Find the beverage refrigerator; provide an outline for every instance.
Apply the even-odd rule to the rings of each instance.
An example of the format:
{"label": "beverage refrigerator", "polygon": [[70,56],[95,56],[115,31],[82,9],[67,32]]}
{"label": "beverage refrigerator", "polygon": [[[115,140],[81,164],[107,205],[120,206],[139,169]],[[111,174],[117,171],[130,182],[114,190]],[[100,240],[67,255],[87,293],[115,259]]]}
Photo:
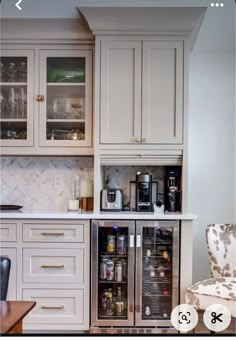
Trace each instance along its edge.
{"label": "beverage refrigerator", "polygon": [[171,327],[170,316],[172,310],[179,302],[179,221],[151,221],[99,220],[92,220],[92,258],[91,277],[92,287],[91,330],[95,332],[102,328],[108,332],[110,327],[114,329],[125,328],[166,328]]}

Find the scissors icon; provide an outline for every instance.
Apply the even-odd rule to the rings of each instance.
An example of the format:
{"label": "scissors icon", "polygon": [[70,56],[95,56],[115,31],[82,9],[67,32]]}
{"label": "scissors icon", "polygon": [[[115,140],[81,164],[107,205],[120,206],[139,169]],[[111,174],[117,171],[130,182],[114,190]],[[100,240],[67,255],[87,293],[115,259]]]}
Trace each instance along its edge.
{"label": "scissors icon", "polygon": [[211,315],[213,318],[211,321],[212,324],[215,324],[218,319],[219,322],[223,322],[223,320],[219,318],[224,314],[221,313],[217,315],[215,312],[212,312]]}
{"label": "scissors icon", "polygon": [[[179,312],[179,323],[182,324],[184,323],[181,321],[185,321],[187,323],[185,324],[190,324],[191,321],[189,320],[188,319],[186,314],[188,314],[190,316],[191,315],[190,312],[185,312],[187,313],[185,314],[182,313],[184,312]],[[182,314],[184,315],[181,315]]]}

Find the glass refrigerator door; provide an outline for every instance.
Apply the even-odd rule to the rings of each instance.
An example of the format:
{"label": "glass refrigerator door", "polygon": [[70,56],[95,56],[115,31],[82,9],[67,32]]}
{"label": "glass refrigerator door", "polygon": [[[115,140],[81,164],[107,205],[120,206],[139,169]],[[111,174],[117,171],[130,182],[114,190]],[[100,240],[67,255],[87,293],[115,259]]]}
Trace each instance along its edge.
{"label": "glass refrigerator door", "polygon": [[93,221],[93,242],[92,246],[93,256],[92,281],[93,288],[92,291],[92,326],[124,326],[133,325],[133,300],[134,296],[133,292],[134,266],[134,222],[114,221]]}
{"label": "glass refrigerator door", "polygon": [[165,221],[161,222],[137,222],[137,229],[136,252],[137,253],[136,270],[137,275],[136,280],[136,325],[143,326],[171,326],[170,319],[171,312],[174,306],[178,304],[178,248],[179,244],[178,237],[178,223]]}

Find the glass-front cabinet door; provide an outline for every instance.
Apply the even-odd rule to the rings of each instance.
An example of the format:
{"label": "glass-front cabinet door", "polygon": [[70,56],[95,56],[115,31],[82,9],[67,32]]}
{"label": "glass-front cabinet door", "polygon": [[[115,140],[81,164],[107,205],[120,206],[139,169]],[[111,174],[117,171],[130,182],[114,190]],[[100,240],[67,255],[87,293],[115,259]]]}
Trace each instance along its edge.
{"label": "glass-front cabinet door", "polygon": [[133,326],[134,322],[134,294],[133,290],[134,280],[134,255],[135,223],[131,221],[93,221],[92,226],[92,256],[93,254],[92,275],[92,326]]}
{"label": "glass-front cabinet door", "polygon": [[172,221],[146,221],[144,222],[138,221],[136,232],[136,326],[171,326],[170,317],[172,309],[178,304],[178,273],[179,264],[178,260],[179,250],[179,239],[178,235],[179,231],[178,222]]}
{"label": "glass-front cabinet door", "polygon": [[1,50],[0,65],[0,113],[1,133],[0,137],[2,146],[33,146],[33,98],[34,76],[34,51],[28,50],[6,50]]}
{"label": "glass-front cabinet door", "polygon": [[92,51],[86,50],[40,50],[40,93],[38,97],[39,104],[40,126],[40,146],[79,147],[77,146],[86,147],[92,145],[91,127],[92,113]]}

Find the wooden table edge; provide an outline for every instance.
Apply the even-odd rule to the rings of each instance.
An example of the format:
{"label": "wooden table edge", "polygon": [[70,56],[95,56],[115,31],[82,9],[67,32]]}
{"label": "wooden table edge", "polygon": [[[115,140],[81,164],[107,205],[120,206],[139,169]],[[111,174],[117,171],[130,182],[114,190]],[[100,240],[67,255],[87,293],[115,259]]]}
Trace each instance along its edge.
{"label": "wooden table edge", "polygon": [[[27,310],[23,313],[20,319],[16,321],[13,325],[6,330],[6,332],[2,333],[1,331],[0,334],[1,335],[7,334],[13,330],[15,326],[20,322],[18,321],[22,321],[27,314],[33,309],[36,304],[36,302],[34,301],[26,301],[30,303],[31,303],[31,304]],[[17,302],[23,302],[21,301],[14,301]],[[26,302],[25,300],[24,302]]]}

